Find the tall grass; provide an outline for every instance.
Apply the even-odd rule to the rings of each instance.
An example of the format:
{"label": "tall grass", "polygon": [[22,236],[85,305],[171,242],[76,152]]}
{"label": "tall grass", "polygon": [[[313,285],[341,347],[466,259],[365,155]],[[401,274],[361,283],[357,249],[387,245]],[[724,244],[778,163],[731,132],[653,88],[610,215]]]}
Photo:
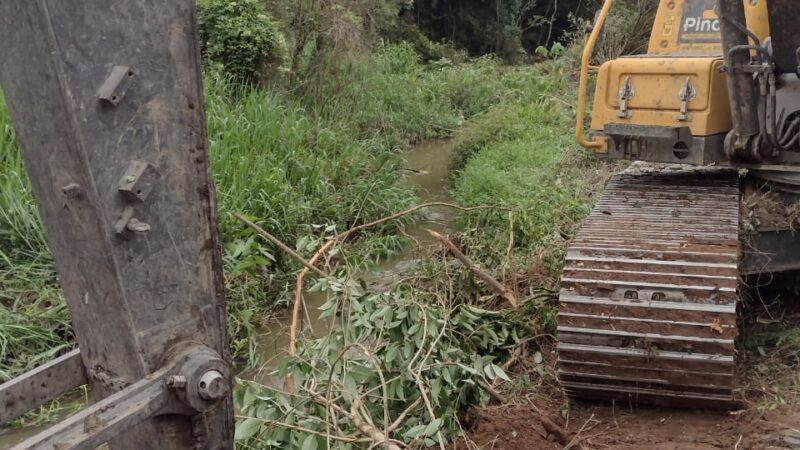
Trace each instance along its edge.
{"label": "tall grass", "polygon": [[[205,80],[207,113],[213,177],[217,188],[229,305],[230,331],[238,356],[253,356],[254,334],[263,315],[288,296],[298,264],[236,222],[230,213],[241,211],[283,241],[308,256],[325,236],[406,208],[416,201],[413,189],[405,183],[403,148],[422,139],[452,135],[467,119],[482,115],[494,105],[517,93],[500,83],[502,68],[490,57],[459,65],[422,65],[418,54],[407,44],[382,44],[375,55],[353,56],[346,82],[332,81],[322,86],[323,101],[293,92],[272,91],[241,85],[209,69]],[[58,291],[52,262],[6,108],[0,103],[0,306],[0,331],[11,337],[13,330],[30,331],[30,337],[13,337],[0,346],[2,361],[0,369],[11,375],[26,367],[47,349],[57,348],[71,339],[66,311]],[[365,235],[338,256],[360,264],[397,250],[404,241],[396,236],[396,224],[388,224]],[[39,324],[55,331],[47,335],[35,331]]]}
{"label": "tall grass", "polygon": [[[509,253],[514,254],[512,264],[525,273],[526,282],[552,289],[557,286],[566,241],[576,230],[581,221],[590,210],[607,177],[618,165],[604,163],[579,150],[573,140],[575,92],[570,61],[564,59],[542,63],[538,66],[517,69],[504,76],[502,81],[506,89],[516,93],[512,99],[492,108],[472,122],[457,139],[455,162],[454,195],[464,205],[492,204],[502,208],[462,214],[462,225],[472,252],[487,267],[502,267],[508,263]],[[509,209],[512,213],[513,233],[509,229]],[[509,244],[513,234],[513,246],[509,252]]]}
{"label": "tall grass", "polygon": [[2,93],[0,91],[0,268],[10,266],[19,261],[41,261],[48,264],[49,253],[45,237],[40,224],[38,213],[21,156],[17,150],[15,134]]}

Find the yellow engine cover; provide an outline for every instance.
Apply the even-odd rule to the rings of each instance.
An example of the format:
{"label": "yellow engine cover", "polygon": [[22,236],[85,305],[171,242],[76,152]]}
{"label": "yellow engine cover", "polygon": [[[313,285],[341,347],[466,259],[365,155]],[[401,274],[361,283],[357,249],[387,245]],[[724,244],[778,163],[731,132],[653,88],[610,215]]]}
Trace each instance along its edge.
{"label": "yellow engine cover", "polygon": [[[591,129],[602,131],[606,124],[623,124],[661,126],[680,128],[689,127],[693,136],[701,137],[725,133],[732,127],[726,77],[720,70],[723,65],[720,31],[720,20],[715,11],[717,0],[661,0],[652,31],[647,55],[620,58],[603,64],[598,75]],[[749,28],[762,40],[770,33],[766,0],[743,0]]]}
{"label": "yellow engine cover", "polygon": [[614,123],[676,127],[689,127],[693,136],[707,136],[726,132],[732,128],[726,78],[721,69],[724,61],[719,57],[626,57],[607,62],[601,66],[597,81],[594,111],[592,115],[592,129],[603,130],[605,124]]}
{"label": "yellow engine cover", "polygon": [[[709,54],[721,55],[720,20],[715,11],[717,0],[661,0],[652,30],[648,48],[648,54],[668,54],[672,55]],[[762,40],[769,35],[769,23],[767,7],[767,0],[743,0],[747,21],[747,27]]]}

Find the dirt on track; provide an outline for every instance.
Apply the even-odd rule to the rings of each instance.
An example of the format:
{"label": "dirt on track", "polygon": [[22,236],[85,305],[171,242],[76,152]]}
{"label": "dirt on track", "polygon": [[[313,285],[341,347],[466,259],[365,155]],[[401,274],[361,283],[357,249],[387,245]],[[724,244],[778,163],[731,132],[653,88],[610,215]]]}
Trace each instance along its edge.
{"label": "dirt on track", "polygon": [[597,403],[575,402],[570,407],[569,420],[563,419],[558,406],[545,409],[531,406],[516,405],[489,407],[475,413],[469,434],[472,446],[461,441],[454,449],[478,448],[483,449],[564,449],[689,450],[733,449],[759,450],[792,448],[787,445],[785,438],[787,430],[800,430],[800,411],[780,410],[761,412],[754,409],[730,413],[690,410],[640,407],[628,408]]}

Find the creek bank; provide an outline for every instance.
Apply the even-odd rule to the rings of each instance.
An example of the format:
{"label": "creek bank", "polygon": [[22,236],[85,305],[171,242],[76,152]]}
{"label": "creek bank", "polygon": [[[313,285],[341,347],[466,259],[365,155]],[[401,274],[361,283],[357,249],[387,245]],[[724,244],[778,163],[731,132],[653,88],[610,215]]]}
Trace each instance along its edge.
{"label": "creek bank", "polygon": [[[418,249],[438,245],[436,239],[429,234],[428,230],[445,233],[452,230],[456,215],[452,208],[435,206],[424,209],[420,214],[420,219],[403,227],[403,233],[411,242],[401,250],[389,257],[384,258],[364,272],[355,274],[364,279],[371,290],[379,291],[384,290],[401,277],[414,271],[421,262]],[[453,140],[431,140],[416,145],[406,152],[407,166],[406,177],[409,184],[416,189],[419,203],[451,202],[452,198],[447,188],[450,164],[454,148]],[[243,378],[274,386],[283,384],[283,380],[277,379],[271,374],[281,359],[287,355],[290,338],[289,333],[291,318],[289,314],[283,314],[267,322],[258,332],[257,349],[261,363],[260,367],[243,373]],[[331,318],[319,318],[319,308],[330,299],[326,292],[307,292],[303,296],[305,305],[304,324],[311,336],[320,337],[328,333],[333,325]]]}

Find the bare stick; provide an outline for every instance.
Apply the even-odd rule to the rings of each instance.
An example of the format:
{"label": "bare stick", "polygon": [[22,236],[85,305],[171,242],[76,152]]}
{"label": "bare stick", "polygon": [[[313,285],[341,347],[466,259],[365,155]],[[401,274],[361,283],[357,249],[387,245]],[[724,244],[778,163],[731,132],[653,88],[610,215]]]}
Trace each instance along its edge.
{"label": "bare stick", "polygon": [[443,243],[455,257],[479,278],[484,281],[499,295],[507,300],[514,307],[518,307],[518,301],[514,294],[501,283],[486,272],[479,268],[465,255],[459,250],[457,246],[444,236],[432,230],[427,230],[431,235]]}
{"label": "bare stick", "polygon": [[501,404],[505,405],[509,403],[508,399],[493,387],[487,383],[479,380],[478,383],[490,396]]}
{"label": "bare stick", "polygon": [[271,242],[280,248],[302,264],[302,265],[323,277],[327,277],[327,274],[314,266],[308,261],[274,236],[239,213],[233,212],[234,217],[247,226],[252,229],[258,234]]}

